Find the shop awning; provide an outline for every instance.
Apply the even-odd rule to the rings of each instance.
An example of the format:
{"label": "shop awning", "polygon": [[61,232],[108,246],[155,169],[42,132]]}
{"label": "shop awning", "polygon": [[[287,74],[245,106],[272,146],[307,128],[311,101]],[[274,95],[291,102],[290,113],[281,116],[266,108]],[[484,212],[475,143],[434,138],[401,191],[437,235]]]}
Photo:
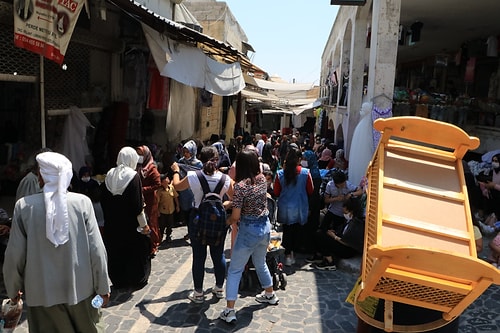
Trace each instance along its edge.
{"label": "shop awning", "polygon": [[303,105],[300,106],[296,108],[292,108],[293,113],[296,115],[302,114],[304,112],[318,107],[322,105],[322,102],[324,98],[319,98],[314,101],[314,102]]}
{"label": "shop awning", "polygon": [[256,100],[263,102],[272,102],[276,103],[280,102],[280,99],[276,96],[272,94],[270,94],[266,92],[260,92],[254,91],[246,88],[241,91],[241,95],[247,99]]}
{"label": "shop awning", "polygon": [[161,75],[167,77],[169,77],[185,85],[198,88],[202,88],[216,95],[223,96],[229,96],[234,95],[241,91],[245,86],[242,70],[239,62],[229,63],[222,63],[214,60],[197,47],[181,44],[175,45],[160,33],[142,22],[142,27],[152,56]]}
{"label": "shop awning", "polygon": [[292,115],[294,113],[290,110],[283,110],[267,109],[263,109],[261,110],[262,114],[273,114],[275,115],[288,114]]}
{"label": "shop awning", "polygon": [[252,78],[254,81],[256,86],[263,89],[272,90],[276,92],[297,92],[308,91],[313,88],[313,83],[297,84],[289,83],[275,82],[256,78]]}
{"label": "shop awning", "polygon": [[138,2],[133,0],[107,0],[112,4],[124,11],[134,18],[150,27],[171,39],[189,44],[195,45],[202,49],[204,53],[221,62],[228,63],[239,62],[243,68],[251,72],[257,71],[264,72],[262,69],[252,64],[250,60],[242,53],[225,42],[220,41],[202,33],[184,25],[180,24],[156,14]]}

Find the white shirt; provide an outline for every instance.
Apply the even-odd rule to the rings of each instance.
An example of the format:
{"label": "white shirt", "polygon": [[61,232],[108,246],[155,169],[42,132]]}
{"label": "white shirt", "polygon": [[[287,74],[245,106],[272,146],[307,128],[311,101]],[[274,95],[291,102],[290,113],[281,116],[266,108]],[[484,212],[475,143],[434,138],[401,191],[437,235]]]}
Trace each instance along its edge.
{"label": "white shirt", "polygon": [[[190,188],[193,193],[194,197],[194,207],[198,208],[200,204],[203,197],[203,190],[200,183],[197,175],[195,171],[188,171],[187,176]],[[203,174],[207,180],[210,190],[214,190],[217,185],[223,174],[217,170],[212,176],[206,175],[202,170],[202,174]],[[221,191],[220,195],[221,197],[229,190],[231,180],[230,177],[226,177],[225,183]]]}

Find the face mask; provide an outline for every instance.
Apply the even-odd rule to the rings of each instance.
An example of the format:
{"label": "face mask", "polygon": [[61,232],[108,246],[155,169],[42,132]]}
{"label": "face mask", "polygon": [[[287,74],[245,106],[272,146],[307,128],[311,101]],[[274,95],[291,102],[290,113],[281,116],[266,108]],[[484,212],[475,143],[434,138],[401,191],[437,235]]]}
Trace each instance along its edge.
{"label": "face mask", "polygon": [[86,182],[85,183],[90,181],[90,177],[82,177],[81,180],[82,182]]}
{"label": "face mask", "polygon": [[139,156],[138,163],[138,164],[142,164],[144,160],[144,157],[143,156]]}
{"label": "face mask", "polygon": [[304,160],[301,160],[301,166],[307,168],[308,166],[308,161]]}
{"label": "face mask", "polygon": [[350,213],[345,213],[343,214],[345,219],[347,220],[351,220],[352,218]]}
{"label": "face mask", "polygon": [[492,166],[495,170],[496,169],[500,167],[500,163],[498,162],[492,162]]}

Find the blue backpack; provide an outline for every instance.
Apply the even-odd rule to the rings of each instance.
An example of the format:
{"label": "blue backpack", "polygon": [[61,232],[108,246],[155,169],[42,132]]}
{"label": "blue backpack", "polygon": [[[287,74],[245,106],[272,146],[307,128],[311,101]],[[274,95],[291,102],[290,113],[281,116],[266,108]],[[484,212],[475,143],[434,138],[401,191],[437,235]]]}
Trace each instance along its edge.
{"label": "blue backpack", "polygon": [[198,214],[194,221],[195,235],[196,239],[205,245],[217,246],[224,242],[229,227],[226,225],[227,215],[226,211],[223,205],[223,199],[220,194],[221,191],[225,183],[226,177],[224,173],[213,191],[210,190],[208,182],[200,170],[196,170],[196,174],[203,189],[203,197],[198,208]]}

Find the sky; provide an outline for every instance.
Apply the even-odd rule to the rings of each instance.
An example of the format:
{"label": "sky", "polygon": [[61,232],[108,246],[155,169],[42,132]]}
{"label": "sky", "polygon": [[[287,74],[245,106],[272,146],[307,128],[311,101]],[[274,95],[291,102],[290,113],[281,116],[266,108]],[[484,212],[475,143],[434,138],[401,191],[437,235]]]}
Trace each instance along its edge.
{"label": "sky", "polygon": [[329,0],[225,0],[228,6],[248,38],[248,42],[256,52],[248,52],[251,62],[263,69],[271,76],[277,75],[287,82],[292,83],[312,83],[319,85],[321,66],[321,57],[335,19],[339,6],[331,6]]}

